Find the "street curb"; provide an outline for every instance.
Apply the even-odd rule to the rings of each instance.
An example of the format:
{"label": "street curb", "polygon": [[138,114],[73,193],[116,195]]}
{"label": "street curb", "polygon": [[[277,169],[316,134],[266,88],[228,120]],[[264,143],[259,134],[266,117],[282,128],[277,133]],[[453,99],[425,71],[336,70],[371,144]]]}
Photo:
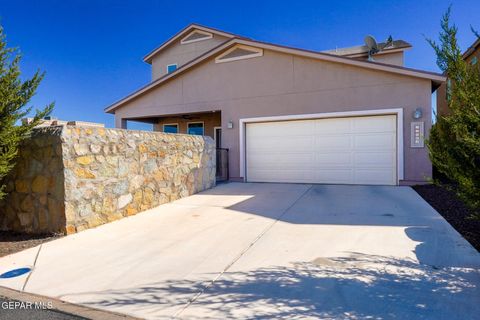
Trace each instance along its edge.
{"label": "street curb", "polygon": [[1,286],[0,287],[0,297],[23,302],[53,303],[53,307],[52,310],[81,317],[88,319],[115,320],[137,320],[142,319],[123,314],[107,311],[67,302],[58,299],[19,291]]}

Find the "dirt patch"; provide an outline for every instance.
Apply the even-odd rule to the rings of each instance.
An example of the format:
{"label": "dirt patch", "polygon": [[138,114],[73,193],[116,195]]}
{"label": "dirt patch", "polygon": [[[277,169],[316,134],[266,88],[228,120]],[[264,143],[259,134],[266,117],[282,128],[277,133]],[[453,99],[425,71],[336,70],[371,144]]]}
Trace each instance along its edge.
{"label": "dirt patch", "polygon": [[480,251],[480,219],[475,219],[471,217],[473,213],[455,194],[455,193],[437,185],[418,185],[413,187],[416,192],[443,216],[457,231],[479,251]]}
{"label": "dirt patch", "polygon": [[61,237],[64,235],[50,234],[34,235],[30,234],[11,232],[0,231],[0,257],[4,256],[24,250]]}

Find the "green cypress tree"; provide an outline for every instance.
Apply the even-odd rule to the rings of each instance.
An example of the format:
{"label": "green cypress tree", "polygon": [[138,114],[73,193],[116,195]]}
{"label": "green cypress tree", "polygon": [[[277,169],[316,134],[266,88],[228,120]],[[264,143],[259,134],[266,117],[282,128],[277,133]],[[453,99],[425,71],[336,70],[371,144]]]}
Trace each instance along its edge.
{"label": "green cypress tree", "polygon": [[462,54],[457,42],[457,27],[450,24],[450,7],[441,20],[440,45],[432,40],[428,40],[437,55],[437,64],[450,80],[447,89],[447,98],[450,114],[438,117],[437,122],[432,128],[428,144],[430,157],[434,166],[453,183],[454,189],[463,201],[472,208],[476,217],[480,218],[480,74],[479,64],[471,65],[463,59]]}
{"label": "green cypress tree", "polygon": [[21,57],[16,48],[7,48],[6,37],[3,29],[0,25],[0,200],[5,196],[5,178],[15,165],[15,161],[20,143],[27,138],[34,126],[38,125],[40,120],[51,113],[54,105],[53,103],[47,106],[42,110],[37,110],[33,121],[29,124],[19,124],[21,119],[31,112],[31,107],[26,107],[31,98],[35,93],[45,74],[38,71],[31,78],[24,81],[20,80],[20,72],[19,65]]}

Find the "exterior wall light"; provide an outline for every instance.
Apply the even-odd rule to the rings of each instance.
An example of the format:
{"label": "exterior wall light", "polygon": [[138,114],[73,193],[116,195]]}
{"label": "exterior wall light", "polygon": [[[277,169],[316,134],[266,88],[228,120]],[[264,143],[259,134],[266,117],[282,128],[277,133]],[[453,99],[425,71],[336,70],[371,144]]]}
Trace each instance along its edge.
{"label": "exterior wall light", "polygon": [[413,113],[412,117],[415,119],[420,119],[423,115],[422,109],[419,106],[418,109],[417,107]]}
{"label": "exterior wall light", "polygon": [[229,120],[231,121],[228,121],[227,126],[228,129],[233,129],[233,121]]}

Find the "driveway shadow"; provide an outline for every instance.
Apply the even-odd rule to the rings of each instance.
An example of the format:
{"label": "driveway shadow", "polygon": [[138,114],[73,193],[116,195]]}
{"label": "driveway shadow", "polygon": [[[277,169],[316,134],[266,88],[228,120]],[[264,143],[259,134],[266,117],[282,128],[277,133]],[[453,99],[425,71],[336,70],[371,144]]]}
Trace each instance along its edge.
{"label": "driveway shadow", "polygon": [[[282,221],[297,224],[314,224],[357,225],[386,226],[418,226],[420,222],[427,222],[431,220],[438,220],[439,217],[434,210],[409,187],[383,186],[331,185],[309,185],[307,190],[306,185],[286,184],[239,183],[230,183],[199,193],[198,196],[250,196],[246,199],[225,207],[232,210],[263,216],[270,218],[277,217]],[[300,187],[305,187],[305,192],[298,192]],[[295,197],[291,198],[291,193],[299,193]],[[276,211],[271,209],[276,207]]]}
{"label": "driveway shadow", "polygon": [[275,266],[242,272],[227,272],[213,283],[201,283],[194,281],[173,279],[169,281],[152,283],[132,289],[95,292],[103,297],[82,302],[95,307],[111,307],[120,308],[134,304],[139,310],[154,308],[157,312],[163,308],[174,306],[177,311],[182,309],[188,300],[203,292],[192,304],[179,315],[186,319],[299,319],[303,318],[334,319],[475,319],[480,313],[480,306],[477,299],[480,295],[480,289],[473,284],[479,281],[479,272],[468,268],[435,268],[405,259],[351,253],[349,257],[337,258],[319,258],[309,262],[295,262],[288,266]]}
{"label": "driveway shadow", "polygon": [[[293,253],[290,259],[266,267],[235,270],[243,264],[232,264],[226,273],[193,273],[164,281],[155,281],[130,287],[103,291],[64,294],[60,298],[114,311],[134,313],[156,319],[171,319],[173,314],[185,319],[383,319],[474,319],[480,316],[480,289],[479,256],[458,234],[426,203],[412,189],[405,187],[386,187],[306,185],[227,184],[193,196],[188,203],[200,211],[204,206],[223,206],[227,215],[232,210],[297,225],[378,226],[393,227],[399,237],[399,227],[410,241],[389,241],[394,245],[412,244],[417,259],[351,252],[328,258],[322,256],[323,251],[319,250],[317,259],[302,261]],[[128,276],[134,279],[142,279],[141,271],[131,268]],[[384,238],[371,237],[369,241],[375,245]],[[380,228],[364,228],[362,235]],[[383,237],[389,237],[388,230],[383,229]],[[341,233],[350,228],[339,228]],[[276,237],[284,236],[280,231]]]}
{"label": "driveway shadow", "polygon": [[228,209],[262,216],[293,224],[352,226],[404,227],[406,237],[418,243],[415,249],[415,253],[419,262],[432,266],[453,267],[480,267],[480,258],[476,250],[465,240],[426,202],[413,190],[409,187],[387,186],[335,185],[309,185],[309,189],[299,195],[293,203],[288,197],[289,188],[295,189],[303,185],[281,184],[247,183],[241,184],[235,183],[204,191],[199,195],[251,195],[246,199],[226,207]]}

